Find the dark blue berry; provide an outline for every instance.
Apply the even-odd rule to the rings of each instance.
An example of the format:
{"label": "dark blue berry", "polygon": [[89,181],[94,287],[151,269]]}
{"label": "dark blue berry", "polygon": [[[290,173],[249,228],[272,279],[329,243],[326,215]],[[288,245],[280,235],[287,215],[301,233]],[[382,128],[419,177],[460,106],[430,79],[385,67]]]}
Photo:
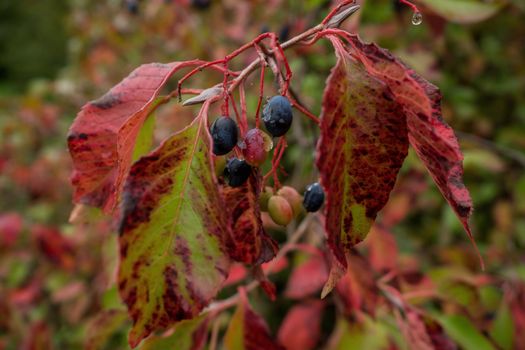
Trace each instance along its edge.
{"label": "dark blue berry", "polygon": [[290,128],[293,118],[292,107],[289,101],[285,96],[278,95],[271,98],[266,105],[263,111],[263,121],[267,130],[272,136],[276,137],[284,135]]}
{"label": "dark blue berry", "polygon": [[228,184],[232,187],[238,187],[244,184],[247,180],[251,173],[252,168],[246,161],[235,158],[231,158],[228,162],[224,171],[224,175],[228,180]]}
{"label": "dark blue berry", "polygon": [[212,137],[213,143],[213,153],[216,155],[224,155],[230,152],[234,148],[237,143],[238,135],[237,125],[233,119],[225,116],[221,116],[214,121],[210,128],[210,132]]}
{"label": "dark blue berry", "polygon": [[137,15],[139,12],[139,7],[138,0],[126,0],[126,5],[128,12],[134,15]]}
{"label": "dark blue berry", "polygon": [[325,196],[323,189],[319,183],[314,183],[309,185],[304,193],[303,205],[307,212],[315,212],[319,210],[323,204]]}
{"label": "dark blue berry", "polygon": [[191,3],[192,6],[197,9],[207,9],[211,4],[211,0],[192,0]]}

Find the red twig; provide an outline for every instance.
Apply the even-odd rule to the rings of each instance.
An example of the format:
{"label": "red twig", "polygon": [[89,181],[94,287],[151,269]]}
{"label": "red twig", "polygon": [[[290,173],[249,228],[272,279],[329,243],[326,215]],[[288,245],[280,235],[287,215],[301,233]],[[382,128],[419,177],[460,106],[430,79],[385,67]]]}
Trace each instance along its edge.
{"label": "red twig", "polygon": [[412,11],[417,13],[420,12],[417,6],[411,2],[406,0],[399,0],[399,2],[408,6],[412,9]]}
{"label": "red twig", "polygon": [[324,19],[321,23],[322,25],[326,25],[331,19],[341,11],[341,9],[349,5],[355,4],[355,0],[346,0],[341,3],[330,12]]}
{"label": "red twig", "polygon": [[319,125],[320,123],[320,121],[318,117],[316,116],[303,106],[296,100],[293,97],[289,92],[287,95],[290,100],[292,103],[294,108],[298,109],[301,112],[306,116],[317,124]]}

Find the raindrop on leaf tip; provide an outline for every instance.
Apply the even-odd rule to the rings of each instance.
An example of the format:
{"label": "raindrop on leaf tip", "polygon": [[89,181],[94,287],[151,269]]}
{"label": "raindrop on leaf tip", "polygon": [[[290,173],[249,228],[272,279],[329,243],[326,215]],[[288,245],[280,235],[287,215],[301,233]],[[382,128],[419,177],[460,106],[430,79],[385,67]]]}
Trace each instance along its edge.
{"label": "raindrop on leaf tip", "polygon": [[414,12],[412,18],[412,24],[415,25],[420,25],[422,23],[423,19],[423,17],[421,13],[419,12]]}

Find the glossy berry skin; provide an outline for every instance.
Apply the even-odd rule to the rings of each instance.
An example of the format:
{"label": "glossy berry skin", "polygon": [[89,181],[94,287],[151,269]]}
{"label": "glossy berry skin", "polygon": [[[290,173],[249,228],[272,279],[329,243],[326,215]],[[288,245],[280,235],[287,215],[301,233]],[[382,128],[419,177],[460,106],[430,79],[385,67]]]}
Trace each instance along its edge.
{"label": "glossy berry skin", "polygon": [[265,106],[263,112],[263,121],[267,130],[272,136],[277,137],[284,135],[290,128],[293,120],[292,106],[287,98],[283,96],[278,95],[271,98]]}
{"label": "glossy berry skin", "polygon": [[211,4],[211,0],[192,0],[191,3],[191,4],[194,8],[203,10],[208,8]]}
{"label": "glossy berry skin", "polygon": [[303,205],[307,212],[315,212],[319,210],[323,204],[325,198],[325,194],[323,189],[319,183],[314,183],[309,185],[304,193]]}
{"label": "glossy berry skin", "polygon": [[265,133],[261,130],[256,128],[248,131],[245,136],[244,140],[239,144],[245,159],[250,165],[255,166],[259,166],[266,160],[269,148],[267,143],[272,144],[271,138]]}
{"label": "glossy berry skin", "polygon": [[283,197],[276,195],[271,196],[268,202],[268,212],[270,216],[275,223],[279,225],[285,226],[289,224],[293,218],[293,212],[292,208],[287,200]]}
{"label": "glossy berry skin", "polygon": [[246,182],[249,177],[251,173],[252,167],[245,161],[237,158],[233,158],[228,161],[224,170],[224,175],[228,180],[229,186],[233,187],[237,187],[241,186]]}
{"label": "glossy berry skin", "polygon": [[274,192],[272,187],[266,186],[262,192],[260,194],[259,198],[259,202],[260,210],[264,212],[268,211],[268,202],[270,198],[274,195]]}
{"label": "glossy berry skin", "polygon": [[288,186],[283,186],[277,191],[277,195],[278,195],[286,199],[289,203],[293,211],[294,217],[296,217],[301,213],[302,209],[302,205],[303,199],[301,195],[292,187]]}
{"label": "glossy berry skin", "polygon": [[238,132],[237,125],[233,119],[225,116],[221,116],[214,121],[210,128],[210,133],[212,137],[213,143],[213,153],[216,155],[224,155],[230,152],[234,148],[237,143],[238,137]]}

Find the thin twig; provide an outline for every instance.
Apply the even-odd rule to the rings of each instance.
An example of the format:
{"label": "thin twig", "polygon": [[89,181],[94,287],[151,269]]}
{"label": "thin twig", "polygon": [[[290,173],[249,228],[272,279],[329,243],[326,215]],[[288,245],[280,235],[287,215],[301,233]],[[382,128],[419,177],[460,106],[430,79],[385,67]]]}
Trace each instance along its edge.
{"label": "thin twig", "polygon": [[[295,232],[283,246],[272,261],[268,265],[264,273],[268,275],[272,272],[276,265],[286,254],[297,246],[296,244],[306,232],[311,222],[318,215],[314,214],[308,214],[303,220]],[[228,298],[212,303],[201,312],[205,313],[210,312],[217,313],[236,305],[240,299],[240,295],[237,293]],[[259,286],[259,281],[253,281],[244,287],[247,293],[253,290]]]}

